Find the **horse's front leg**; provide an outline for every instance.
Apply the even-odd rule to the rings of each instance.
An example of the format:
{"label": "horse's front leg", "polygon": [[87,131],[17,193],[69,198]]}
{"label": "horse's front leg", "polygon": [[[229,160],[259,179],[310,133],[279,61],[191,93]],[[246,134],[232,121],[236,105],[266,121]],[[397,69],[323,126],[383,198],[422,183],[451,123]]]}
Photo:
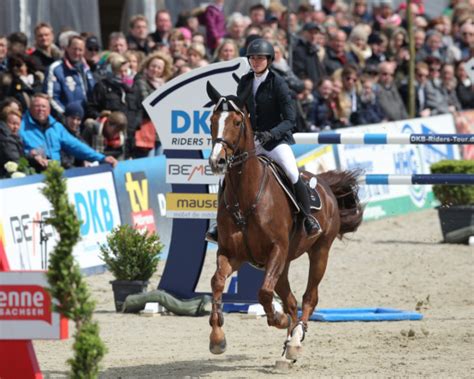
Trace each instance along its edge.
{"label": "horse's front leg", "polygon": [[299,321],[292,330],[290,340],[287,345],[286,354],[286,359],[296,360],[302,348],[301,343],[304,339],[307,328],[307,323],[315,308],[318,302],[318,287],[324,275],[327,266],[328,254],[331,245],[326,241],[323,243],[319,242],[310,249],[309,254],[310,263],[307,287],[303,297],[302,315]]}
{"label": "horse's front leg", "polygon": [[217,251],[217,269],[211,280],[212,296],[212,309],[209,321],[211,328],[212,328],[210,336],[210,351],[214,354],[221,354],[225,352],[226,348],[226,341],[224,332],[222,328],[224,321],[222,309],[222,295],[226,279],[230,276],[235,269],[231,264],[229,260],[226,256],[222,255]]}
{"label": "horse's front leg", "polygon": [[264,281],[259,292],[259,301],[265,311],[267,318],[267,322],[269,326],[274,326],[278,328],[288,328],[288,318],[285,314],[277,313],[272,305],[275,288],[286,265],[287,251],[287,246],[286,248],[279,245],[275,245],[270,254],[266,265]]}

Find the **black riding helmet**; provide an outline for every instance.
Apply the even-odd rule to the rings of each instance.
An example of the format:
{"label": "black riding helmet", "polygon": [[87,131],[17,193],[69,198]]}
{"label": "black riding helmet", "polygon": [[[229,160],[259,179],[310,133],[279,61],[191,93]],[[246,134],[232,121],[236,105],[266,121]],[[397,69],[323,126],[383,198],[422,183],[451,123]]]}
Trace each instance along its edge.
{"label": "black riding helmet", "polygon": [[259,38],[254,40],[248,45],[246,53],[246,57],[248,58],[251,56],[258,55],[265,56],[269,57],[271,63],[274,59],[274,54],[275,56],[273,45],[266,40],[261,38]]}

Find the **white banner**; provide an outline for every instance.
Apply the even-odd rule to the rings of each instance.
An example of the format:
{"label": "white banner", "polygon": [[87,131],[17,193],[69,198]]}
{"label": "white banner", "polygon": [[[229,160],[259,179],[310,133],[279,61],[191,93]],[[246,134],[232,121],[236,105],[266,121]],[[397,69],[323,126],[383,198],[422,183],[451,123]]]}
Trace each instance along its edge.
{"label": "white banner", "polygon": [[213,174],[211,168],[207,159],[180,159],[166,158],[166,183],[175,184],[218,184],[219,180],[219,176]]}
{"label": "white banner", "polygon": [[[0,229],[3,229],[3,243],[11,270],[34,270],[45,269],[48,256],[57,242],[58,236],[56,232],[51,226],[42,223],[52,215],[52,209],[49,202],[39,190],[45,186],[42,181],[43,177],[39,175],[13,181],[7,180],[1,182],[3,188],[0,188]],[[81,231],[81,239],[74,249],[73,253],[81,268],[86,268],[99,266],[104,264],[99,257],[99,250],[98,243],[105,242],[106,235],[116,226],[121,223],[114,185],[113,175],[111,169],[102,166],[97,168],[70,170],[71,174],[76,172],[81,174],[67,179],[68,190],[70,202],[74,204],[79,218],[82,222]]]}
{"label": "white banner", "polygon": [[20,340],[43,339],[60,339],[67,338],[68,328],[68,321],[60,317],[59,313],[53,312],[52,307],[57,301],[52,299],[50,295],[45,289],[48,285],[45,272],[19,272],[9,271],[7,272],[0,272],[0,340]]}
{"label": "white banner", "polygon": [[[345,169],[363,169],[366,174],[387,174],[400,175],[429,174],[431,164],[443,159],[460,159],[459,147],[455,145],[350,145],[334,145],[340,168]],[[443,115],[426,118],[420,118],[395,122],[350,128],[338,129],[341,134],[360,133],[404,133],[408,134],[417,133],[427,134],[456,133],[453,119],[451,115]],[[431,186],[427,185],[394,186],[386,185],[369,185],[361,187],[360,196],[364,202],[373,202],[387,200],[405,196],[409,196],[415,207],[422,208],[427,206],[428,193],[431,192]],[[367,209],[367,218],[377,218],[387,215],[380,211]],[[381,213],[372,215],[374,211]]]}
{"label": "white banner", "polygon": [[246,58],[238,58],[230,61],[217,63],[193,70],[168,82],[150,95],[144,100],[143,104],[153,123],[159,136],[164,149],[187,150],[199,150],[211,148],[210,125],[210,117],[212,110],[212,105],[206,91],[207,80],[223,95],[235,95],[239,78],[250,70]]}

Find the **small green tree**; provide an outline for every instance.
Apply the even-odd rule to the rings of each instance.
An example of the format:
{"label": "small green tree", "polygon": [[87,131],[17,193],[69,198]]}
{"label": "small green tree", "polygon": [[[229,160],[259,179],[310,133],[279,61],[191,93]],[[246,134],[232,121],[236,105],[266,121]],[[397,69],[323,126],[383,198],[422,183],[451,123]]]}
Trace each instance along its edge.
{"label": "small green tree", "polygon": [[49,258],[49,265],[47,274],[50,294],[58,300],[59,304],[55,306],[55,310],[67,318],[74,321],[76,326],[75,341],[73,345],[74,357],[67,362],[71,365],[71,377],[92,379],[98,376],[100,362],[106,352],[106,348],[99,336],[99,325],[92,319],[95,303],[91,300],[88,288],[82,277],[79,266],[74,260],[72,253],[73,249],[80,237],[80,224],[73,206],[68,201],[66,180],[62,177],[63,171],[58,162],[50,162],[45,173],[45,185],[42,192],[52,205],[55,215],[46,221],[55,228],[59,236],[59,240],[57,244]]}

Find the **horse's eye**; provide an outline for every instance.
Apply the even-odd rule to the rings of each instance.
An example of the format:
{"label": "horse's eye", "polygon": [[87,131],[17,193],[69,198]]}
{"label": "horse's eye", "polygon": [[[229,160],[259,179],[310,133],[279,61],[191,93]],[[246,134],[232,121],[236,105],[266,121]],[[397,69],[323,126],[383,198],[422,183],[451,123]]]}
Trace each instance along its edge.
{"label": "horse's eye", "polygon": [[236,121],[235,124],[236,127],[240,127],[242,125],[242,121]]}

